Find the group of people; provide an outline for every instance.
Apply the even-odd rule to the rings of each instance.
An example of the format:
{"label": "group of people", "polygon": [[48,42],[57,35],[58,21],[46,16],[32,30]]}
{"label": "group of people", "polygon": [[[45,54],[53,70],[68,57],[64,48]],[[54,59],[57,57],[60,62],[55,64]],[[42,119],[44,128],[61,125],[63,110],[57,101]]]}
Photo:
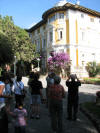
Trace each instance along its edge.
{"label": "group of people", "polygon": [[[55,133],[62,133],[63,131],[63,123],[62,125],[63,119],[62,121],[63,115],[63,98],[65,98],[65,91],[64,87],[60,84],[61,80],[61,78],[54,73],[49,73],[48,77],[46,78],[47,84],[46,92],[47,96],[47,104],[49,111],[51,119],[51,125],[52,129],[54,132]],[[68,120],[72,120],[76,121],[77,120],[78,104],[79,99],[78,92],[78,87],[81,86],[81,82],[80,81],[77,77],[76,74],[71,74],[66,81],[66,86],[68,87],[68,91],[67,108],[67,113],[68,117],[67,118]]]}
{"label": "group of people", "polygon": [[[48,109],[49,114],[51,121],[51,126],[54,133],[62,133],[63,131],[63,98],[65,98],[66,94],[64,87],[60,84],[61,80],[60,76],[57,75],[53,72],[49,72],[47,77],[46,78],[47,83],[46,92],[46,98],[44,98],[42,88],[43,90],[43,86],[42,81],[39,80],[39,74],[37,73],[31,72],[30,75],[28,83],[29,87],[30,97],[30,103],[32,112],[31,113],[31,118],[34,119],[32,118],[40,119],[40,105],[42,100],[46,99],[46,106]],[[0,78],[0,131],[7,133],[8,133],[8,117],[9,115],[13,117],[15,120],[15,133],[25,133],[26,130],[27,114],[28,116],[27,111],[24,107],[23,109],[24,99],[25,95],[23,95],[24,87],[24,85],[22,81],[22,77],[21,76],[17,76],[17,78],[11,78],[3,76],[1,77]],[[80,81],[77,77],[76,74],[71,74],[66,81],[66,87],[68,87],[68,91],[67,108],[67,115],[68,115],[67,119],[70,120],[77,120],[78,104],[79,99],[78,92],[78,87],[81,86],[81,82]],[[16,102],[15,107],[13,111],[11,111],[11,103],[13,100],[11,99],[15,99]]]}
{"label": "group of people", "polygon": [[[0,131],[6,133],[8,133],[8,126],[9,120],[9,116],[13,117],[15,120],[14,124],[15,128],[15,133],[23,133],[25,132],[26,122],[27,113],[26,109],[23,108],[24,98],[23,92],[24,88],[24,85],[22,81],[21,82],[22,78],[21,76],[17,76],[17,78],[15,78],[8,74],[5,74],[0,77]],[[15,100],[15,107],[13,111],[11,111],[11,106],[13,106],[14,102],[14,98]]]}

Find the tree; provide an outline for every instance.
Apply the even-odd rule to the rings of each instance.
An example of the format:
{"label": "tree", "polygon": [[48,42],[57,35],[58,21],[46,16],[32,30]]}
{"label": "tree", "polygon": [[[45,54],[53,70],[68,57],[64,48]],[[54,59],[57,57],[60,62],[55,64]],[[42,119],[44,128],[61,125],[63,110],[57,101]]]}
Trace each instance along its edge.
{"label": "tree", "polygon": [[17,31],[18,43],[16,51],[16,54],[19,60],[22,60],[31,62],[35,57],[35,45],[32,44],[27,32],[24,30],[18,27],[17,26]]}
{"label": "tree", "polygon": [[12,48],[10,44],[10,42],[7,36],[0,31],[0,66],[3,65],[10,63],[13,61],[13,56],[14,58]]}
{"label": "tree", "polygon": [[57,73],[60,73],[63,68],[65,70],[68,64],[69,60],[69,55],[65,53],[60,53],[62,52],[58,53],[51,52],[51,55],[48,59],[48,69],[49,71],[53,71]]}
{"label": "tree", "polygon": [[4,17],[0,16],[0,28],[5,35],[9,38],[10,44],[12,48],[14,55],[16,55],[17,59],[17,60],[21,60],[31,62],[32,59],[33,61],[35,50],[35,45],[32,44],[27,32],[23,29],[15,25],[14,24],[13,20],[11,16],[6,16]]}

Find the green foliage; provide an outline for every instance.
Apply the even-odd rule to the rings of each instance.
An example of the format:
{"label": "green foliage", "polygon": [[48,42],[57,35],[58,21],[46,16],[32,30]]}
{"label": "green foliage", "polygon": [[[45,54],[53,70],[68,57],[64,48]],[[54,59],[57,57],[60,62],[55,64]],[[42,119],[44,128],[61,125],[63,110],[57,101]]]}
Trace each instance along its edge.
{"label": "green foliage", "polygon": [[7,36],[1,32],[0,33],[0,66],[3,65],[10,63],[13,61],[13,56],[14,58],[12,48],[10,44],[10,42]]}
{"label": "green foliage", "polygon": [[85,78],[83,79],[84,83],[89,84],[99,84],[100,86],[100,78]]}
{"label": "green foliage", "polygon": [[88,62],[86,68],[87,71],[89,75],[89,77],[95,77],[100,71],[100,64],[98,64],[94,61],[95,62]]}
{"label": "green foliage", "polygon": [[[3,34],[4,34],[6,38],[5,45],[9,43],[10,44],[10,49],[11,47],[12,51],[17,58],[17,60],[21,60],[31,62],[34,58],[35,49],[35,45],[32,44],[27,32],[23,29],[15,25],[14,24],[13,20],[11,16],[6,16],[4,17],[0,16],[0,29]],[[7,50],[6,47],[4,51],[6,55],[6,52],[9,48]],[[1,41],[1,42],[3,46],[3,41]],[[0,47],[2,48],[1,45]],[[9,60],[8,61],[9,63]]]}
{"label": "green foliage", "polygon": [[1,77],[2,68],[0,66],[0,75]]}

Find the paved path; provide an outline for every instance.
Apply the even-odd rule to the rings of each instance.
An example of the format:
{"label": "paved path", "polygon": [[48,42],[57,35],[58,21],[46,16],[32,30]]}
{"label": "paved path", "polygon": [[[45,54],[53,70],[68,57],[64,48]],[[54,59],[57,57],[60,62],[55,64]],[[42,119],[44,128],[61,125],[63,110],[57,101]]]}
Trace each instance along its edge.
{"label": "paved path", "polygon": [[[86,116],[84,116],[79,110],[78,116],[78,120],[76,122],[72,121],[70,121],[66,120],[66,114],[67,106],[66,108],[67,102],[66,97],[64,100],[64,108],[63,121],[64,133],[98,133],[95,128],[92,124],[88,119]],[[48,115],[48,110],[43,103],[41,106],[41,119],[39,120],[33,119],[29,119],[28,117],[28,121],[27,132],[25,133],[52,133],[51,127],[50,124],[50,117]],[[87,101],[95,101],[95,92],[98,90],[100,90],[100,86],[94,85],[90,85],[82,84],[82,85],[79,90],[80,90],[80,103]],[[26,104],[25,104],[27,108],[28,112],[29,110],[29,94],[26,98]],[[40,81],[41,80],[43,84],[44,89],[46,86],[46,84],[45,77],[41,77]],[[65,80],[62,80],[61,83],[65,88],[66,92],[67,95],[67,87],[65,85]],[[12,124],[8,125],[10,126],[10,132],[8,133],[13,133],[13,128]],[[28,82],[27,78],[23,78],[23,81],[27,87],[27,80]],[[42,91],[45,92],[45,89]]]}

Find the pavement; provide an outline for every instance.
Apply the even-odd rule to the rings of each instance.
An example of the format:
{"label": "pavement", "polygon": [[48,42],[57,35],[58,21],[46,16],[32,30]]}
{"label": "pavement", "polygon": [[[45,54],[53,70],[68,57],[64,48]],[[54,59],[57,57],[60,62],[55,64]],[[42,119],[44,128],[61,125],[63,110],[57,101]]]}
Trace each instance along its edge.
{"label": "pavement", "polygon": [[[65,84],[65,79],[64,81],[62,78],[61,83],[64,87],[66,92],[66,98],[64,100],[64,104],[63,109],[64,107],[63,120],[63,125],[64,133],[98,133],[98,132],[92,123],[83,113],[79,111],[78,114],[78,120],[76,121],[70,121],[66,120],[67,112],[67,88]],[[26,98],[25,99],[25,108],[27,109],[28,113],[28,120],[27,124],[26,133],[53,133],[51,129],[50,117],[49,116],[48,109],[47,109],[45,104],[41,104],[41,115],[40,119],[30,119],[29,115],[30,109],[30,103],[29,99],[30,95],[28,91]],[[83,83],[79,89],[79,102],[82,103],[87,101],[91,101],[95,102],[95,95],[96,91],[100,90],[100,86],[98,85],[84,84]],[[44,88],[43,91],[44,97],[45,95],[46,81],[44,76],[43,75],[40,79],[42,82]],[[12,123],[9,124],[9,133],[13,133],[14,131],[13,121],[12,119]],[[28,90],[28,86],[27,85],[28,79],[26,77],[22,77],[24,78],[22,79],[27,90]]]}

